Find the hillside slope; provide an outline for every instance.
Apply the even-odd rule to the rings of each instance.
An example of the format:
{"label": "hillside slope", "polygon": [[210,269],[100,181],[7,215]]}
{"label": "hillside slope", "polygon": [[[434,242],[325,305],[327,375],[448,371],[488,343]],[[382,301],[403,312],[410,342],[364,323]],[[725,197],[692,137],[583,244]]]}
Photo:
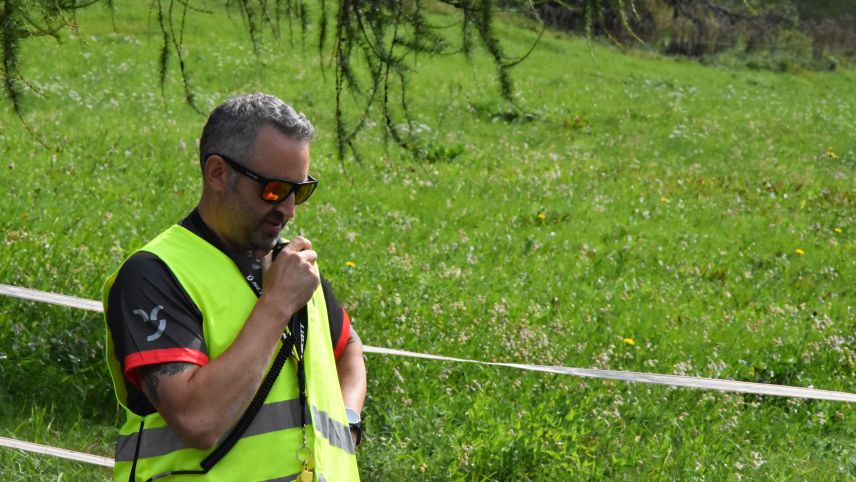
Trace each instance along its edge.
{"label": "hillside slope", "polygon": [[[389,143],[376,121],[357,142],[363,162],[335,160],[334,80],[310,50],[270,41],[257,59],[237,20],[215,13],[190,17],[185,38],[190,76],[205,111],[235,92],[268,90],[307,113],[321,134],[313,146],[313,173],[321,186],[287,231],[312,238],[324,270],[366,344],[477,359],[719,377],[855,392],[856,260],[856,72],[781,74],[720,69],[646,54],[631,54],[550,31],[514,74],[522,116],[497,99],[494,70],[483,54],[470,65],[455,57],[421,58],[412,78],[413,129],[431,152],[420,162]],[[851,405],[619,383],[476,366],[368,355],[367,435],[358,457],[365,480],[784,479],[845,480],[856,476],[856,413]],[[134,249],[188,212],[198,199],[196,142],[205,118],[183,104],[179,82],[172,76],[162,97],[157,75],[159,32],[145,4],[119,3],[115,31],[106,9],[86,9],[79,18],[81,39],[33,39],[24,45],[26,77],[39,93],[28,96],[25,118],[51,150],[37,143],[5,104],[0,112],[2,257],[0,282],[97,299],[103,279]],[[117,413],[103,363],[103,321],[95,314],[0,298],[0,434],[110,456]],[[0,449],[0,471],[11,480],[107,478],[101,469]],[[509,53],[524,53],[537,36],[525,22],[512,19],[498,27]],[[454,21],[439,10],[436,22]]]}

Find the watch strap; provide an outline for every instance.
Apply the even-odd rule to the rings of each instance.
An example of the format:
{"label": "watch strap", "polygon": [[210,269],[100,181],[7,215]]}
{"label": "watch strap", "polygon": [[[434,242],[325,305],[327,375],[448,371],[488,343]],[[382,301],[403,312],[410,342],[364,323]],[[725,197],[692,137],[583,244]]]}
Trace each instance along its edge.
{"label": "watch strap", "polygon": [[350,430],[356,433],[355,445],[360,445],[362,437],[362,431],[364,422],[359,412],[355,410],[350,408],[346,408],[346,414]]}

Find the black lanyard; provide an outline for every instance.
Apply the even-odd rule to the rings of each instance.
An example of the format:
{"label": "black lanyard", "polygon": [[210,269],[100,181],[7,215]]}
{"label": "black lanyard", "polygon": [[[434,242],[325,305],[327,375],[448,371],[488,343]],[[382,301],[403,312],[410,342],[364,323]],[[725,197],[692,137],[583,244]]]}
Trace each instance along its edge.
{"label": "black lanyard", "polygon": [[[292,317],[282,336],[283,348],[292,343],[294,355],[297,362],[297,378],[299,390],[301,422],[302,426],[306,425],[305,415],[307,402],[305,373],[304,362],[308,324],[308,315],[305,306]],[[245,279],[258,298],[262,296],[262,290],[259,281],[253,273],[249,272],[243,272]],[[289,243],[286,242],[278,242],[271,251],[272,261],[275,260],[280,251]],[[239,263],[239,269],[242,269]]]}
{"label": "black lanyard", "polygon": [[[294,314],[282,336],[282,344],[269,371],[250,404],[234,427],[213,452],[200,462],[201,470],[180,470],[163,472],[148,479],[147,482],[174,475],[203,475],[208,473],[231,449],[241,437],[255,417],[263,404],[290,353],[294,355],[297,361],[297,377],[299,393],[301,424],[304,432],[304,445],[306,430],[306,411],[307,403],[304,361],[308,323],[307,307],[305,306]],[[236,263],[251,288],[259,298],[263,292],[254,274],[250,272],[245,272],[244,263]],[[134,459],[130,473],[129,481],[134,482],[138,454],[143,435],[144,419],[140,425]],[[279,253],[286,243],[278,243],[273,250],[273,258]]]}
{"label": "black lanyard", "polygon": [[[305,306],[293,315],[282,337],[282,345],[275,358],[272,366],[262,383],[255,397],[237,424],[224,440],[201,464],[206,473],[234,446],[257,414],[290,353],[294,354],[297,361],[297,377],[299,392],[301,424],[305,435],[306,425],[306,411],[307,403],[304,361],[308,323],[308,316],[307,307]],[[236,263],[250,287],[259,298],[262,294],[262,290],[254,274],[243,268],[244,263]],[[277,243],[272,252],[273,259],[284,248],[287,243]],[[252,266],[248,269],[257,269]]]}
{"label": "black lanyard", "polygon": [[[286,330],[283,334],[283,343],[291,336],[294,346],[295,356],[298,362],[298,366],[302,367],[306,344],[306,338],[308,326],[308,316],[300,316],[300,310],[292,318],[287,326]],[[240,265],[244,263],[235,263],[242,272],[246,281],[257,297],[261,297],[262,291],[259,281],[254,273],[245,271],[245,267]],[[280,242],[274,246],[272,253],[272,259],[275,259],[278,254],[288,243]]]}

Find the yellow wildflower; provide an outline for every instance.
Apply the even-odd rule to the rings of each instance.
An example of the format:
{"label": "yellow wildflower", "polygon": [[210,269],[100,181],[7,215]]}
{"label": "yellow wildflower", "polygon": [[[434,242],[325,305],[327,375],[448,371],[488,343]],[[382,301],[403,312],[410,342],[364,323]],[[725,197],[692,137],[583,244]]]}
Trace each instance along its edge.
{"label": "yellow wildflower", "polygon": [[666,204],[664,203],[668,203],[671,201],[666,197],[661,195],[660,202]]}
{"label": "yellow wildflower", "polygon": [[828,147],[827,153],[826,153],[829,158],[834,160],[839,158],[839,157],[833,150],[832,146]]}
{"label": "yellow wildflower", "polygon": [[635,340],[632,338],[627,337],[629,338],[624,338],[623,341],[626,344],[631,346],[635,345]]}
{"label": "yellow wildflower", "polygon": [[834,232],[838,234],[841,234],[843,231],[843,229],[839,227],[835,227],[837,228],[834,228]]}
{"label": "yellow wildflower", "polygon": [[800,248],[796,248],[794,252],[798,255],[801,256],[805,255],[805,250],[804,250]]}
{"label": "yellow wildflower", "polygon": [[546,214],[542,212],[540,213],[538,213],[537,217],[540,221],[544,221],[546,218]]}
{"label": "yellow wildflower", "polygon": [[353,268],[356,266],[355,262],[351,261],[346,261],[345,265],[349,268]]}

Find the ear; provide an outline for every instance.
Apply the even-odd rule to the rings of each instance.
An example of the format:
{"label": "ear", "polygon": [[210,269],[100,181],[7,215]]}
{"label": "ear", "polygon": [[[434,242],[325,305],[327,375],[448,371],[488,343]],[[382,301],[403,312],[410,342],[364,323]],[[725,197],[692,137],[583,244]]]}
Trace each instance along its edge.
{"label": "ear", "polygon": [[230,173],[228,166],[220,156],[215,154],[208,157],[203,168],[203,177],[204,183],[210,185],[215,192],[222,192],[226,190]]}

